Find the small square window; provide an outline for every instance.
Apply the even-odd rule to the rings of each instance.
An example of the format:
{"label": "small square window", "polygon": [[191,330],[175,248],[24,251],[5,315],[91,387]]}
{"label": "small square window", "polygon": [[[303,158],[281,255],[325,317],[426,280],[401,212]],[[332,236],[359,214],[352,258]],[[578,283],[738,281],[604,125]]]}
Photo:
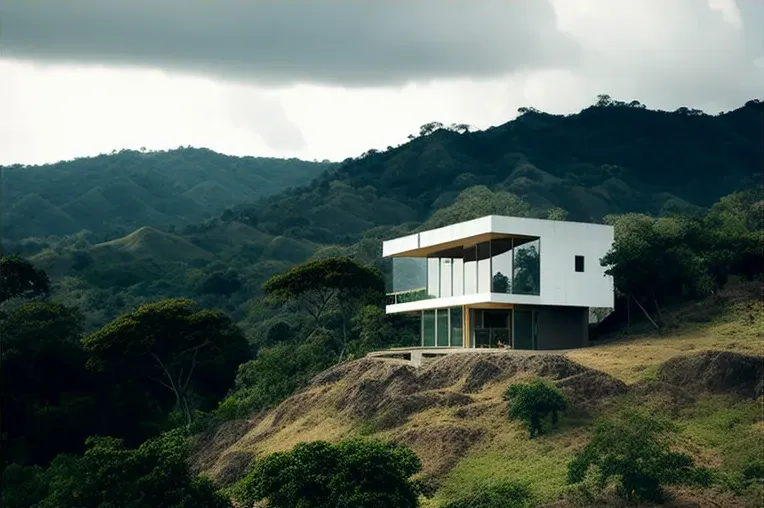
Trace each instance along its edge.
{"label": "small square window", "polygon": [[575,271],[578,272],[584,272],[584,256],[576,255],[575,258]]}

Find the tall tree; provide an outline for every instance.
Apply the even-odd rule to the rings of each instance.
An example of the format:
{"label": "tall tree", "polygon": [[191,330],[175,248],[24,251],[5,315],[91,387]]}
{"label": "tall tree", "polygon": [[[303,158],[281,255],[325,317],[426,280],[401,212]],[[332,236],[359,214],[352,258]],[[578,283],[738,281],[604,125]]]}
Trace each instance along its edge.
{"label": "tall tree", "polygon": [[232,386],[237,366],[251,357],[247,342],[239,328],[223,313],[199,308],[192,300],[172,299],[143,306],[118,318],[84,339],[84,346],[89,355],[88,364],[98,370],[114,372],[132,379],[147,380],[169,391],[174,398],[176,409],[183,412],[189,425],[192,419],[192,410],[189,400],[189,393],[208,395],[209,400],[219,399]]}
{"label": "tall tree", "polygon": [[354,313],[367,303],[381,303],[384,296],[384,280],[382,274],[377,269],[359,264],[349,258],[336,257],[310,261],[294,267],[283,274],[272,277],[264,284],[263,289],[270,300],[280,303],[297,300],[313,319],[313,331],[321,325],[326,314],[335,306],[339,309],[341,320],[341,342],[340,361],[345,354],[348,340],[348,324]]}
{"label": "tall tree", "polygon": [[50,292],[50,282],[46,273],[42,270],[37,268],[30,262],[18,256],[7,256],[0,259],[0,303],[4,302],[12,298],[21,297],[47,296]]}

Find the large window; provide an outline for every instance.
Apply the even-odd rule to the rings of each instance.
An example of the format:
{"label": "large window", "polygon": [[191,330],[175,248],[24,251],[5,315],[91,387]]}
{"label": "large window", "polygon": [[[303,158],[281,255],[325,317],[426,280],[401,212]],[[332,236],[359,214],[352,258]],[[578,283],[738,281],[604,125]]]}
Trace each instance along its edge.
{"label": "large window", "polygon": [[464,294],[464,264],[462,258],[452,258],[452,291],[454,296],[459,296]]}
{"label": "large window", "polygon": [[429,347],[435,346],[436,323],[435,314],[435,310],[426,310],[422,312],[422,346]]}
{"label": "large window", "polygon": [[422,311],[421,318],[422,342],[422,346],[427,347],[461,347],[463,344],[463,330],[462,307],[451,307]]}
{"label": "large window", "polygon": [[491,255],[492,285],[491,291],[494,293],[512,293],[512,283],[513,241],[510,237],[505,239],[497,239],[491,241]]}
{"label": "large window", "polygon": [[436,332],[437,338],[437,346],[441,346],[445,347],[449,346],[449,335],[450,331],[449,322],[449,309],[437,309],[436,313],[437,317],[437,328]]}
{"label": "large window", "polygon": [[389,303],[403,303],[425,299],[428,297],[427,284],[427,258],[396,257],[392,259],[392,273],[391,282],[388,286]]}
{"label": "large window", "polygon": [[462,307],[454,307],[450,309],[450,345],[453,347],[461,347],[463,344],[463,326]]}
{"label": "large window", "polygon": [[479,294],[491,292],[491,271],[490,242],[484,242],[477,245],[477,267],[478,289]]}
{"label": "large window", "polygon": [[536,295],[540,295],[540,239],[536,239],[522,244],[514,248],[512,294]]}
{"label": "large window", "polygon": [[464,283],[463,281],[464,295],[477,294],[478,285],[477,284],[477,262],[476,247],[474,246],[463,248],[463,255]]}

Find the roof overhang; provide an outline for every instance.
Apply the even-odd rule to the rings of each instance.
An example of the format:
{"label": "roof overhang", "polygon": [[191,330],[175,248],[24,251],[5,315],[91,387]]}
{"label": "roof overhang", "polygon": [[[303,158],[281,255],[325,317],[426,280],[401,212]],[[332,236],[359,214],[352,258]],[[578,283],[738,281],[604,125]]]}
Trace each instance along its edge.
{"label": "roof overhang", "polygon": [[528,240],[538,238],[538,236],[526,234],[505,232],[499,232],[492,229],[493,223],[491,215],[482,218],[464,222],[436,229],[425,231],[383,242],[383,257],[423,257],[434,256],[441,252],[460,247],[468,247],[491,240],[506,238],[520,238]]}

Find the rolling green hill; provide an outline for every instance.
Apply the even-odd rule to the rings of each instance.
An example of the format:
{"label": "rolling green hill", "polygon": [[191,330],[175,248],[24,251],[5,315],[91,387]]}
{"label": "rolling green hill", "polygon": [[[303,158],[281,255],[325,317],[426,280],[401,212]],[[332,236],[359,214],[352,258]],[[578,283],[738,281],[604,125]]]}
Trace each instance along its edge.
{"label": "rolling green hill", "polygon": [[[13,208],[22,212],[35,237],[47,227],[78,229],[84,221],[108,216],[111,224],[136,225],[122,238],[103,244],[103,236],[78,234],[58,240],[23,240],[16,246],[19,254],[30,256],[53,275],[56,283],[71,289],[96,326],[142,302],[169,296],[191,297],[223,309],[242,320],[249,314],[249,301],[259,296],[261,284],[268,278],[312,256],[348,255],[386,270],[386,264],[380,258],[381,240],[425,227],[434,227],[493,213],[545,218],[551,209],[562,208],[572,220],[601,221],[605,215],[637,212],[661,215],[701,211],[725,194],[750,187],[764,163],[759,141],[762,136],[761,103],[753,101],[733,111],[714,116],[684,109],[675,112],[653,111],[638,105],[602,99],[595,105],[568,117],[527,110],[509,123],[477,133],[423,125],[422,134],[404,145],[381,152],[372,151],[329,168],[306,185],[256,199],[227,210],[216,217],[160,232],[154,224],[169,221],[170,212],[156,203],[197,210],[200,196],[211,196],[207,210],[225,207],[221,189],[234,187],[222,175],[245,178],[247,164],[265,166],[280,162],[284,168],[297,167],[305,181],[322,166],[310,163],[225,157],[206,150],[185,150],[152,154],[129,152],[84,161],[95,167],[97,160],[154,161],[176,169],[146,168],[141,177],[120,177],[92,187],[62,208],[43,187],[15,201]],[[163,201],[147,190],[146,182],[179,174],[181,165],[195,157],[228,164],[207,181],[213,170],[198,163],[175,183],[152,192],[175,192]],[[200,292],[204,278],[232,270],[243,283],[237,293],[220,295]],[[14,230],[12,213],[5,222]],[[61,163],[67,168],[79,162]]]}
{"label": "rolling green hill", "polygon": [[143,226],[163,227],[193,223],[219,213],[233,204],[252,202],[258,198],[309,182],[331,164],[288,159],[226,156],[207,149],[181,148],[175,150],[151,152],[124,150],[110,154],[38,166],[0,166],[4,189],[4,238],[14,240],[30,237],[60,236],[87,230],[100,235],[118,236]]}

